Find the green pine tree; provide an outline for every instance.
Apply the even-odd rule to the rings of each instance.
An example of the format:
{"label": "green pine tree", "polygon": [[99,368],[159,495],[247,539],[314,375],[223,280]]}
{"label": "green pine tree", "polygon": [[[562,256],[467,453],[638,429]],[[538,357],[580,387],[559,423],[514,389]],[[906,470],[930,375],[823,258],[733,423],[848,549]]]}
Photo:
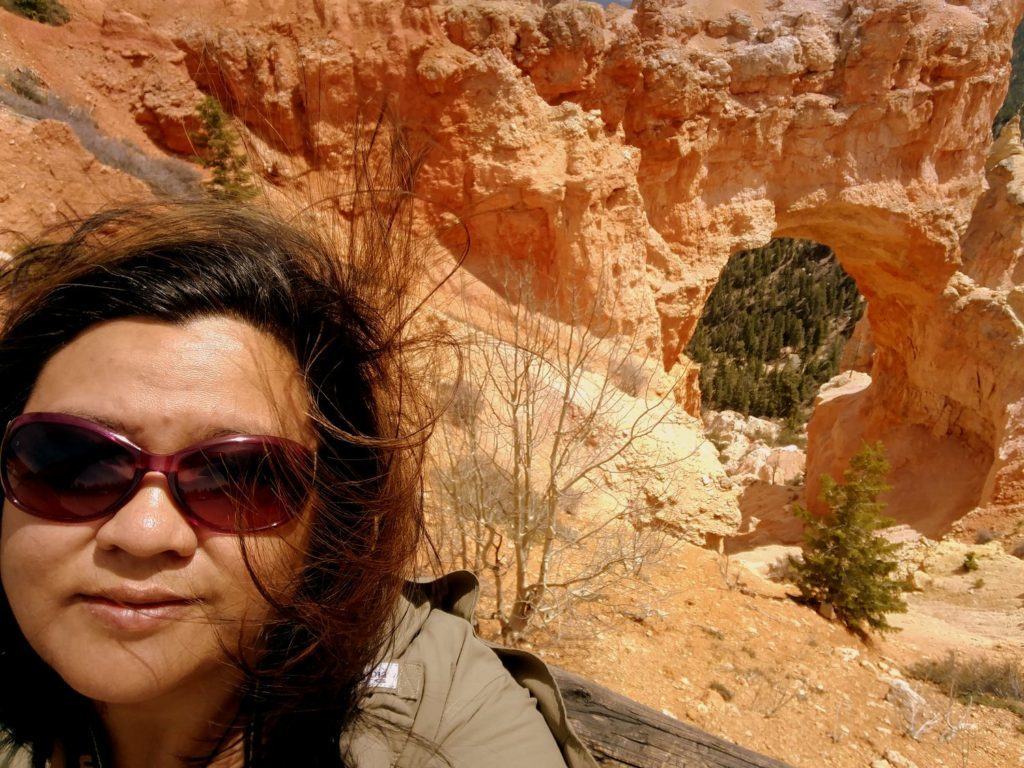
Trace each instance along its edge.
{"label": "green pine tree", "polygon": [[[760,416],[787,417],[796,410],[809,408],[820,385],[834,373],[833,346],[845,344],[864,308],[854,281],[845,274],[828,247],[808,241],[779,238],[760,248],[737,252],[729,261],[708,300],[702,317],[687,348],[688,354],[708,371],[700,379],[703,402],[711,409],[736,408]],[[768,379],[769,372],[786,368],[791,351],[800,357],[796,377]],[[726,360],[739,374],[727,376],[714,373],[716,368],[724,373]],[[787,346],[786,357],[780,351]]]}
{"label": "green pine tree", "polygon": [[830,604],[840,621],[855,631],[864,633],[863,624],[880,632],[897,630],[886,621],[886,613],[907,611],[907,607],[901,596],[904,587],[891,575],[898,565],[893,556],[898,546],[875,534],[877,530],[892,525],[895,521],[882,515],[886,503],[878,501],[878,495],[888,489],[885,480],[889,467],[881,442],[866,446],[852,458],[841,485],[828,476],[822,476],[821,500],[828,506],[828,513],[820,518],[798,505],[793,511],[805,522],[803,560],[790,559],[803,600],[816,605]]}
{"label": "green pine tree", "polygon": [[207,94],[197,109],[203,128],[197,141],[203,149],[202,159],[204,166],[212,170],[212,178],[207,184],[207,189],[213,196],[225,199],[243,200],[258,194],[249,172],[246,155],[239,147],[239,140],[231,125],[230,119],[217,99]]}
{"label": "green pine tree", "polygon": [[71,19],[68,11],[59,0],[0,0],[1,7],[31,20],[55,26],[63,25]]}

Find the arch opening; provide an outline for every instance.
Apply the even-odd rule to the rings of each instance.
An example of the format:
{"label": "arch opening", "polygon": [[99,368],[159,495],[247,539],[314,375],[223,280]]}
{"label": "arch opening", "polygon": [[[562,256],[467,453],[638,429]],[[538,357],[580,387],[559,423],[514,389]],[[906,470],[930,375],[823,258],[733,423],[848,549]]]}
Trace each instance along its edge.
{"label": "arch opening", "polygon": [[792,434],[804,428],[817,390],[840,370],[845,348],[864,312],[866,302],[829,247],[814,241],[790,238],[775,238],[763,247],[739,251],[730,258],[710,296],[687,348],[688,357],[701,364],[700,383],[702,410],[734,412],[783,422]]}
{"label": "arch opening", "polygon": [[762,544],[794,544],[801,539],[802,523],[789,512],[789,505],[803,496],[806,467],[807,427],[821,387],[860,392],[869,385],[873,350],[866,315],[867,302],[830,247],[809,239],[777,237],[760,247],[737,251],[730,257],[708,298],[685,353],[700,366],[701,413],[708,435],[717,448],[727,475],[740,486],[739,504],[742,515],[740,534],[725,543],[728,549],[743,549]]}
{"label": "arch opening", "polygon": [[[799,544],[803,526],[789,508],[797,500],[819,513],[825,511],[819,497],[823,473],[840,480],[851,455],[865,442],[883,441],[890,466],[887,513],[912,534],[941,539],[970,510],[983,503],[994,457],[982,423],[975,425],[957,402],[928,388],[920,371],[955,334],[944,320],[945,293],[931,298],[934,310],[896,320],[901,303],[877,291],[877,280],[865,285],[865,297],[832,248],[814,240],[778,237],[762,247],[734,252],[710,295],[685,351],[700,367],[701,412],[709,438],[715,443],[727,475],[739,486],[740,528],[725,546],[734,552],[768,544]],[[946,371],[944,382],[953,387],[960,376],[974,376],[972,364]],[[864,254],[854,253],[852,268]]]}

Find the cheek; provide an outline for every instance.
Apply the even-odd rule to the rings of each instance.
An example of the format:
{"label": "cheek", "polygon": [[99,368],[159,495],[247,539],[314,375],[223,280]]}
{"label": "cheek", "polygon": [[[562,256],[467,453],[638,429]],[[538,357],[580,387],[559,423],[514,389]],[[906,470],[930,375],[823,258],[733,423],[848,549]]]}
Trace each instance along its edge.
{"label": "cheek", "polygon": [[71,588],[71,582],[84,562],[89,542],[94,532],[90,525],[67,526],[39,520],[5,502],[0,520],[0,581],[15,617],[29,641],[53,616],[66,596],[65,591]]}
{"label": "cheek", "polygon": [[[97,621],[75,594],[126,580],[119,555],[96,550],[94,528],[88,524],[62,525],[38,520],[7,504],[0,519],[0,581],[22,634],[36,653],[74,689],[88,698],[113,703],[142,703],[189,683],[224,674],[224,649],[246,653],[267,616],[268,606],[252,581],[235,536],[203,536],[198,550],[180,570],[149,572],[151,582],[190,588],[205,600],[192,615],[144,635],[126,637]],[[272,591],[278,575],[289,572],[291,550],[277,537],[254,537],[248,544],[251,564]]]}
{"label": "cheek", "polygon": [[221,625],[234,628],[235,634],[230,638],[222,633],[224,640],[234,649],[241,639],[241,651],[251,650],[257,633],[269,617],[272,609],[261,591],[260,586],[276,601],[287,602],[289,590],[302,562],[302,549],[283,531],[277,528],[275,533],[249,536],[244,543],[248,566],[242,552],[242,542],[234,536],[214,534],[201,538],[200,545],[216,568],[218,591],[221,597]]}
{"label": "cheek", "polygon": [[70,598],[82,587],[92,565],[88,553],[95,529],[89,525],[63,525],[39,520],[6,503],[0,518],[0,581],[19,630],[36,654],[67,680],[82,677],[78,672],[89,667],[93,660],[90,646],[70,604]]}

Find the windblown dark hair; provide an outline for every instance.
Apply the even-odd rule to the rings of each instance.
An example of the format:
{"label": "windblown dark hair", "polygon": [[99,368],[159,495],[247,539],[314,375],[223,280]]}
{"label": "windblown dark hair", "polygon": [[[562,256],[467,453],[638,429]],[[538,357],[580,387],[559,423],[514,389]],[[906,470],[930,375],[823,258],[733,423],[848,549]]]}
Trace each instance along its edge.
{"label": "windblown dark hair", "polygon": [[[111,319],[143,316],[177,324],[206,315],[229,315],[267,332],[291,350],[308,387],[310,415],[317,441],[311,532],[304,563],[290,585],[287,599],[266,589],[246,555],[248,571],[272,607],[273,618],[262,628],[252,664],[239,653],[232,660],[245,672],[239,724],[195,762],[209,760],[229,738],[244,739],[245,766],[342,766],[338,734],[355,719],[368,670],[392,637],[392,612],[424,536],[421,478],[422,448],[432,420],[411,386],[410,357],[419,344],[438,341],[408,331],[417,300],[411,282],[417,270],[407,205],[415,163],[391,156],[389,170],[349,196],[341,216],[347,236],[331,236],[324,228],[295,222],[262,205],[206,199],[149,202],[111,208],[46,230],[0,267],[0,426],[21,412],[47,359],[89,327]],[[0,723],[10,744],[30,747],[39,766],[76,723],[92,717],[90,703],[70,688],[26,643],[5,596],[0,594]]]}

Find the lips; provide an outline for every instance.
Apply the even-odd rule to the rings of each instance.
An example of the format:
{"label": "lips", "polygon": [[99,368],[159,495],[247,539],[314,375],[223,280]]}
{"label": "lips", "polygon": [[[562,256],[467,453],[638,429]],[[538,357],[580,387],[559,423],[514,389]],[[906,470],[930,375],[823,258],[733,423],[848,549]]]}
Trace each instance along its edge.
{"label": "lips", "polygon": [[102,598],[112,602],[133,605],[143,605],[186,601],[190,599],[186,596],[163,588],[155,587],[141,587],[129,585],[123,585],[115,587],[99,589],[91,593],[86,593],[86,597]]}
{"label": "lips", "polygon": [[174,620],[180,620],[188,615],[199,601],[193,598],[186,598],[166,590],[120,587],[115,589],[101,590],[94,594],[82,594],[78,596],[80,602],[94,619],[107,628],[118,632],[143,633],[159,628]]}

